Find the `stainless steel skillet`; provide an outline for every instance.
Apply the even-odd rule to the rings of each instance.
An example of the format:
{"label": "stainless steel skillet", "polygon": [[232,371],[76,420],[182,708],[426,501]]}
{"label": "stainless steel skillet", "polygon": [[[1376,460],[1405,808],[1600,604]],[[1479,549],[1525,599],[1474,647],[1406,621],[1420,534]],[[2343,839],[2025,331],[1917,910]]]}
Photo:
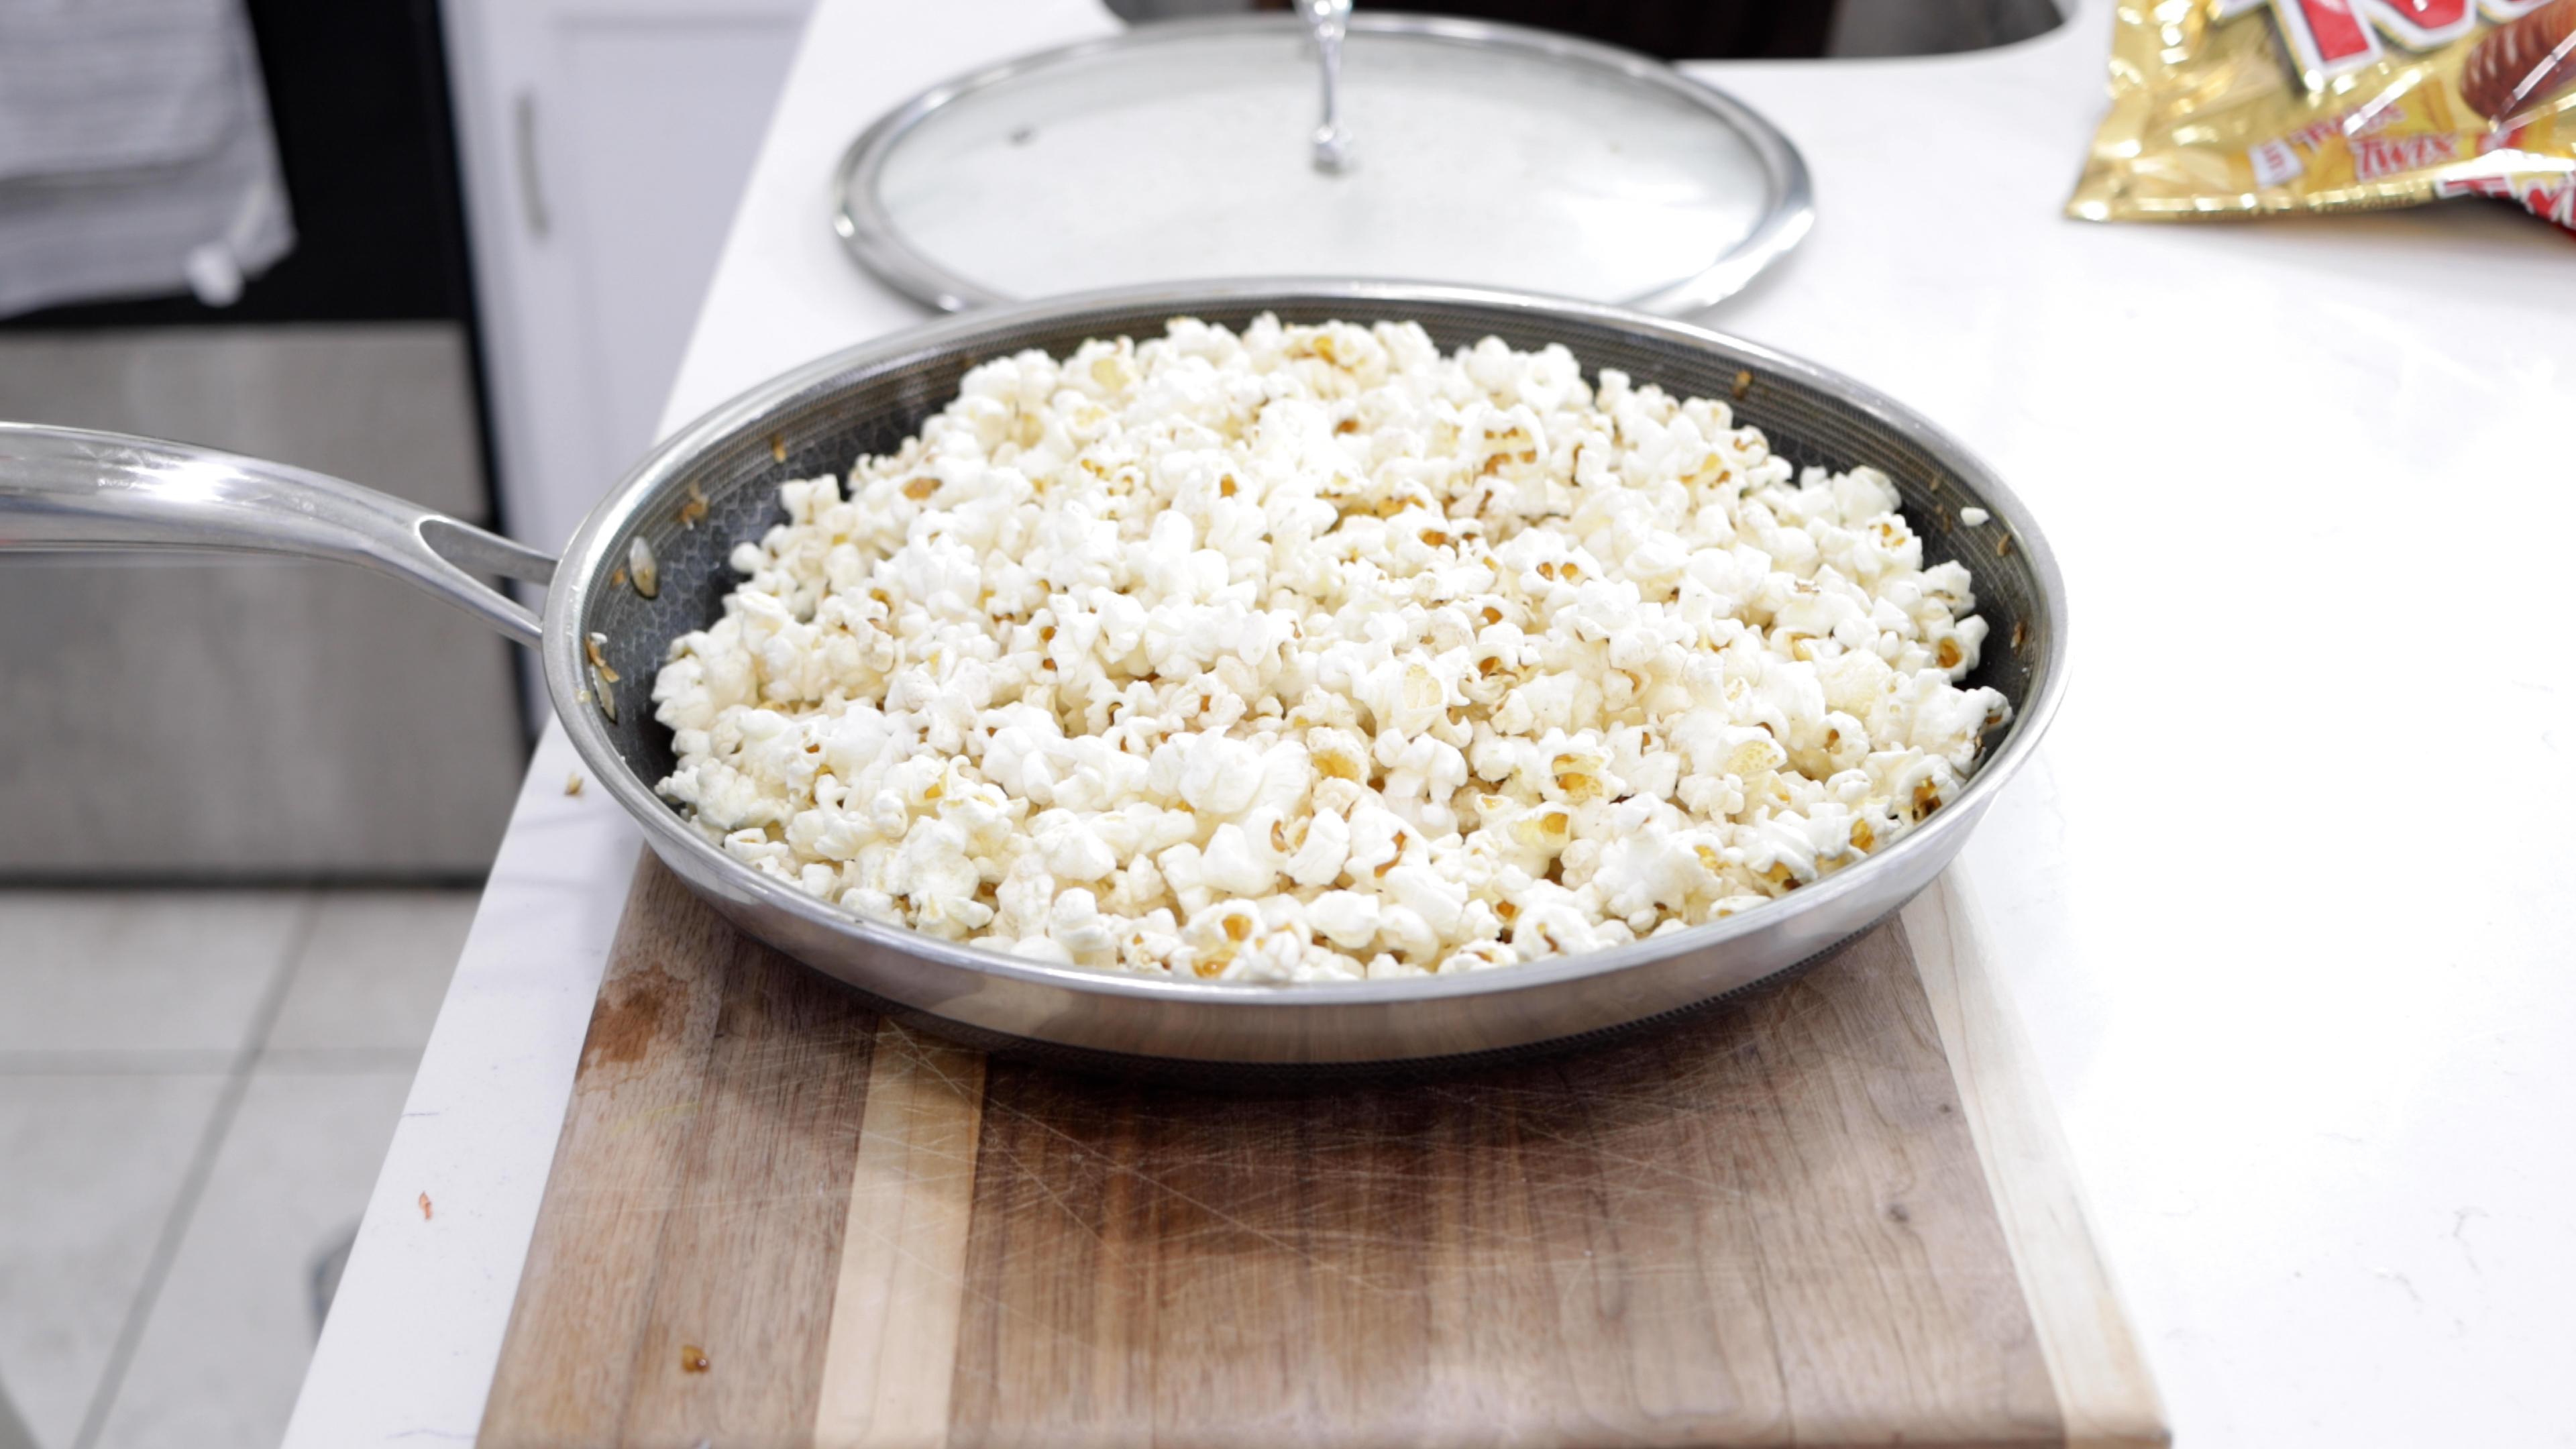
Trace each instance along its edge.
{"label": "stainless steel skillet", "polygon": [[[740,928],[941,1035],[1098,1065],[1215,1066],[1286,1073],[1510,1053],[1608,1032],[1700,1004],[1806,961],[1894,911],[1947,864],[2048,724],[2063,686],[2066,620],[2062,580],[2033,518],[1978,459],[1923,419],[1862,385],[1750,342],[1616,308],[1486,290],[1384,283],[1255,281],[1091,294],[949,319],[824,358],[758,387],[678,431],[601,500],[557,562],[539,552],[347,482],[287,467],[148,439],[0,424],[0,549],[153,547],[259,551],[341,559],[403,577],[540,651],[550,700],[591,776],[632,814],[653,851]],[[1462,976],[1286,988],[1124,976],[1033,963],[856,918],[728,858],[653,792],[672,764],[668,732],[653,721],[650,690],[668,640],[713,619],[734,580],[727,553],[781,517],[774,490],[785,479],[843,472],[858,454],[888,451],[952,396],[969,366],[1023,348],[1063,353],[1090,336],[1155,335],[1177,314],[1238,325],[1267,310],[1289,321],[1413,319],[1446,348],[1494,335],[1519,348],[1564,343],[1590,374],[1612,367],[1677,394],[1725,397],[1797,465],[1876,466],[1895,479],[1930,556],[1965,560],[1992,632],[1975,682],[1999,688],[2015,706],[1960,795],[1899,843],[1782,901],[1704,927],[1595,953]],[[479,573],[551,583],[542,618],[475,579]],[[640,536],[658,561],[659,592],[649,599],[616,575]],[[616,683],[592,669],[583,641],[596,633]],[[1969,506],[1992,515],[1974,528],[1960,521]]]}

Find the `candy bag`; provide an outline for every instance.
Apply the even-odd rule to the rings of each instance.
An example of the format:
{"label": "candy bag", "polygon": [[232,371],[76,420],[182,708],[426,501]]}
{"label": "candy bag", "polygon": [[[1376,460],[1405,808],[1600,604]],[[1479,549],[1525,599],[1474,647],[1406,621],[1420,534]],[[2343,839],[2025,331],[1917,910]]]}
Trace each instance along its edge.
{"label": "candy bag", "polygon": [[2463,195],[2505,196],[2563,227],[2576,231],[2576,0],[2128,0],[2117,9],[2111,73],[2113,103],[2067,211],[2084,219],[2178,219],[2382,208]]}

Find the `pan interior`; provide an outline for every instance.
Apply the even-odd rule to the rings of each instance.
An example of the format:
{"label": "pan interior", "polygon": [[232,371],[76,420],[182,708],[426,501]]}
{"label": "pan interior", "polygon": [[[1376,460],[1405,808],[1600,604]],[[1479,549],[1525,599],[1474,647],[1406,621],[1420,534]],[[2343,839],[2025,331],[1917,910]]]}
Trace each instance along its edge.
{"label": "pan interior", "polygon": [[[727,562],[731,550],[785,519],[775,493],[781,481],[844,473],[863,454],[889,453],[956,393],[964,373],[982,361],[1032,347],[1061,357],[1090,337],[1159,335],[1175,308],[1168,301],[1107,305],[1036,324],[1014,319],[852,367],[782,400],[662,479],[601,556],[603,570],[624,562],[632,536],[644,536],[659,566],[659,594],[647,599],[626,581],[597,581],[587,590],[582,629],[604,637],[603,654],[614,672],[615,719],[600,721],[620,758],[648,786],[675,766],[670,732],[652,718],[651,690],[670,640],[715,620],[738,578]],[[1520,350],[1562,343],[1592,378],[1607,367],[1680,396],[1730,397],[1738,422],[1762,428],[1774,452],[1800,467],[1876,467],[1893,479],[1929,562],[1959,558],[1974,577],[1977,609],[1991,628],[1970,684],[1994,687],[2014,704],[2016,718],[1984,740],[1987,759],[2021,726],[2052,645],[2039,579],[2025,551],[2013,548],[2004,516],[1972,529],[1959,521],[1963,507],[1991,504],[1975,480],[1884,420],[1808,380],[1715,340],[1632,329],[1614,317],[1548,312],[1489,300],[1280,296],[1192,305],[1189,314],[1237,328],[1266,311],[1288,322],[1415,320],[1446,350],[1493,336]]]}

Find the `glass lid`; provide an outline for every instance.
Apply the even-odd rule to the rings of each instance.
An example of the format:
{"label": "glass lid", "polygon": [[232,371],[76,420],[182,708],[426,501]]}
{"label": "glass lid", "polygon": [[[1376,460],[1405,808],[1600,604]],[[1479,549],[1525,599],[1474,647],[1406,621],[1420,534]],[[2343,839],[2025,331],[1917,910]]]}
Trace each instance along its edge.
{"label": "glass lid", "polygon": [[1725,94],[1637,54],[1516,26],[1365,13],[1350,20],[1341,60],[1338,116],[1350,150],[1337,170],[1318,163],[1319,73],[1315,40],[1296,16],[1163,23],[1013,61],[934,87],[879,120],[846,153],[839,176],[839,232],[863,265],[911,296],[947,310],[1125,284],[1259,276],[1336,276],[1493,285],[1686,314],[1730,295],[1804,236],[1813,212],[1799,155],[1773,126]]}

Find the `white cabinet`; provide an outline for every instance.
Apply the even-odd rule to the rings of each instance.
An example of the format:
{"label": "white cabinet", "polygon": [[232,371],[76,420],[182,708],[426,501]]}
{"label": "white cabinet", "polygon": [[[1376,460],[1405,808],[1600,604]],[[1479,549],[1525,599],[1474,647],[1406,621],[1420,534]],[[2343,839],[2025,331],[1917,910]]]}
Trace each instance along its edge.
{"label": "white cabinet", "polygon": [[446,27],[505,523],[512,534],[539,548],[558,548],[596,500],[653,441],[659,416],[812,0],[446,0]]}

